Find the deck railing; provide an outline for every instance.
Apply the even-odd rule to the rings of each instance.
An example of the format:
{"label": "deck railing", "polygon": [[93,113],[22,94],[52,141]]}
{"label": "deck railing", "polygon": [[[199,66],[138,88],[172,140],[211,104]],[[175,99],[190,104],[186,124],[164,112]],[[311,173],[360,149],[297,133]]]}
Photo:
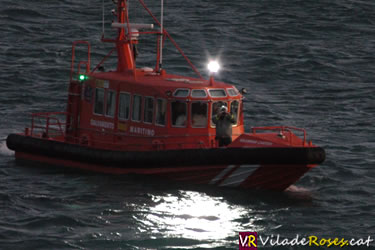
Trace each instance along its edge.
{"label": "deck railing", "polygon": [[303,133],[303,139],[302,143],[304,147],[306,144],[306,131],[305,129],[289,126],[269,126],[267,127],[255,127],[251,128],[252,133],[255,133],[260,130],[265,131],[269,130],[270,131],[280,131],[278,132],[282,135],[286,133],[289,133],[290,136],[288,136],[289,142],[291,145],[293,141],[292,142],[293,137],[292,136],[293,130],[295,131],[299,131]]}
{"label": "deck railing", "polygon": [[[81,73],[81,69],[82,65],[85,66],[85,72],[83,73],[89,73],[90,71],[90,64],[91,58],[90,60],[91,54],[91,47],[89,42],[85,41],[74,41],[72,45],[72,57],[71,66],[70,81],[72,81],[75,75],[76,76],[78,77]],[[76,46],[78,45],[86,45],[87,47],[87,59],[84,61],[80,61],[78,62],[77,71],[74,70],[74,66],[76,57]],[[77,80],[79,79],[74,79]]]}
{"label": "deck railing", "polygon": [[[60,122],[67,117],[67,112],[42,112],[40,113],[33,113],[32,116],[31,129],[26,129],[25,133],[26,135],[37,136],[48,138],[59,137],[65,137],[66,122]],[[293,131],[298,131],[303,133],[303,137],[302,144],[303,146],[307,145],[306,138],[306,130],[301,128],[286,126],[270,126],[266,127],[255,127],[251,128],[251,132],[255,134],[259,131],[279,131],[280,136],[284,136],[288,134],[287,138],[289,143],[293,144]],[[110,145],[115,146],[118,148],[131,146],[136,147],[144,147],[144,144],[120,143],[113,141],[112,142],[108,141],[93,140],[93,138],[87,138],[87,142],[82,141],[82,136],[78,138],[69,135],[68,137],[73,141],[79,142],[85,144],[85,143],[97,146],[106,146]],[[177,144],[181,147],[190,147],[187,145],[197,145],[202,148],[207,147],[202,141],[194,142],[178,141],[180,142],[161,142],[160,140],[167,138],[171,136],[155,136],[151,145],[157,149],[161,149],[169,146],[173,144]],[[107,132],[110,135],[114,137],[123,136],[141,137],[144,138],[143,136],[132,135],[128,135],[121,133],[115,133]],[[102,134],[106,132],[102,131],[96,131],[92,129],[78,128],[83,131],[86,130],[91,132],[99,132]],[[217,142],[212,141],[210,146],[212,147]],[[203,136],[201,135],[188,135],[189,137],[194,136]],[[212,136],[210,133],[205,136]],[[176,137],[181,137],[181,135],[177,135]]]}
{"label": "deck railing", "polygon": [[33,136],[37,134],[42,136],[43,137],[48,137],[65,136],[65,131],[66,123],[60,121],[59,117],[60,115],[62,119],[65,119],[67,113],[65,112],[43,112],[39,113],[33,113],[32,115],[32,119],[30,135]]}

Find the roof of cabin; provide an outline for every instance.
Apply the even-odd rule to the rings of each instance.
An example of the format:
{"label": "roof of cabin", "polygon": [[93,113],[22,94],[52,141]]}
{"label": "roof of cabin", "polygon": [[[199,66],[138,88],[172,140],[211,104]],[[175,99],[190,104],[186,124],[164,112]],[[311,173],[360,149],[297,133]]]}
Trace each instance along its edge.
{"label": "roof of cabin", "polygon": [[100,72],[89,74],[98,79],[113,81],[122,81],[128,84],[135,84],[153,87],[162,87],[185,88],[200,88],[204,87],[215,88],[229,88],[234,86],[223,82],[214,81],[212,85],[209,80],[189,77],[182,76],[169,74],[162,75],[156,75],[151,72],[137,72],[136,78],[135,75],[118,72]]}

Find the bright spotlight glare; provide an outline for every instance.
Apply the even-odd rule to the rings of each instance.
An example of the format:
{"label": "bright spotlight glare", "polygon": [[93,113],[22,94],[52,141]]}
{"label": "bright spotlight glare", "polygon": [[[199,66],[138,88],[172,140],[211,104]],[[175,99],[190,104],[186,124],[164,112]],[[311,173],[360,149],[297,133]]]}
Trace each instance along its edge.
{"label": "bright spotlight glare", "polygon": [[219,63],[216,61],[210,61],[207,66],[209,71],[212,73],[215,73],[219,71],[220,67]]}

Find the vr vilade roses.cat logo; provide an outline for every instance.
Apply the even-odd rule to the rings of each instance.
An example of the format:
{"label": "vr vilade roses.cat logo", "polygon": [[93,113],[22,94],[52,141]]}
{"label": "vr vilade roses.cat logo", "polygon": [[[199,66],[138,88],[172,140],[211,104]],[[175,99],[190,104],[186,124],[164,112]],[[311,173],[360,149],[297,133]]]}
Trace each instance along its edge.
{"label": "vr vilade roses.cat logo", "polygon": [[242,250],[257,250],[257,232],[239,232],[239,249]]}

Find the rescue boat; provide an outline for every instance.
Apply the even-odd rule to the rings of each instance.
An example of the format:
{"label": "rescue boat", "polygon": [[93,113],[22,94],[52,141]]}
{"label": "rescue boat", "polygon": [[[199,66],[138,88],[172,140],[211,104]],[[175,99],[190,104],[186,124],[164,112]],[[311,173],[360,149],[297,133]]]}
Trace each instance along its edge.
{"label": "rescue boat", "polygon": [[[15,151],[15,159],[20,159],[110,174],[138,174],[153,175],[173,180],[201,184],[208,184],[223,187],[237,187],[255,189],[284,190],[297,181],[308,171],[324,161],[325,157],[325,150],[307,141],[306,130],[298,128],[285,126],[257,127],[246,133],[244,127],[244,90],[238,91],[234,85],[214,80],[214,74],[205,80],[163,26],[163,9],[159,21],[151,12],[142,0],[138,1],[154,22],[150,24],[129,23],[128,0],[113,1],[116,6],[115,19],[111,24],[117,33],[116,39],[108,39],[102,36],[102,42],[114,43],[114,47],[102,61],[92,69],[90,59],[91,47],[89,41],[73,41],[70,79],[66,112],[49,112],[32,114],[31,127],[27,127],[22,133],[10,134],[7,139],[8,148]],[[162,66],[164,39],[169,39],[191,66],[197,77],[188,77],[168,73]],[[226,107],[234,119],[232,127],[232,142],[227,146],[219,147],[213,118],[221,106]],[[151,68],[136,68],[136,62],[138,39],[140,35],[153,35],[156,41],[155,65]],[[105,71],[101,65],[115,50],[117,54],[116,70]],[[87,58],[77,61],[76,56],[76,48],[87,49]],[[214,72],[218,68],[218,64],[211,64]]]}

